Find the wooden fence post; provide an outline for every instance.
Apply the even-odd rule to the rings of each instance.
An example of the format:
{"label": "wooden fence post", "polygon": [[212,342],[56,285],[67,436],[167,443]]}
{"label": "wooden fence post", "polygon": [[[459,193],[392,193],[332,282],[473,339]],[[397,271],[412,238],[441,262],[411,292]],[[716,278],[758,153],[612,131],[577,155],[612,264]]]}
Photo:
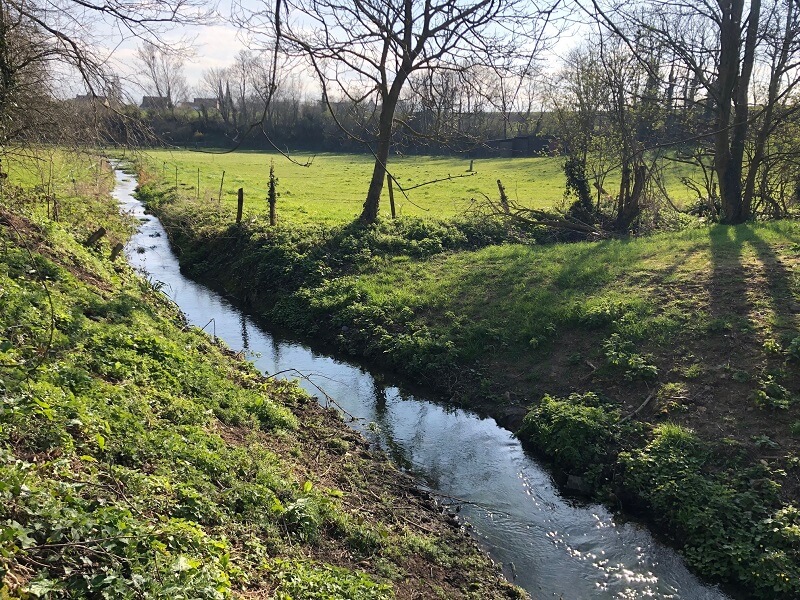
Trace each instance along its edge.
{"label": "wooden fence post", "polygon": [[225,170],[223,170],[219,189],[218,201],[218,205],[221,204],[221,199],[223,186],[225,174]]}
{"label": "wooden fence post", "polygon": [[396,218],[395,206],[393,189],[392,178],[390,174],[388,177],[388,188],[390,204],[391,214],[392,219]]}
{"label": "wooden fence post", "polygon": [[277,221],[276,207],[277,197],[276,187],[277,185],[277,179],[274,173],[274,163],[271,162],[269,174],[268,195],[267,199],[269,207],[269,214],[270,226],[275,226]]}
{"label": "wooden fence post", "polygon": [[236,222],[237,224],[241,222],[243,209],[244,196],[243,187],[238,189],[237,207],[237,211]]}
{"label": "wooden fence post", "polygon": [[124,247],[122,243],[117,243],[112,250],[110,257],[110,260],[113,261],[117,258],[122,251],[123,251]]}
{"label": "wooden fence post", "polygon": [[90,236],[84,244],[85,246],[90,247],[96,244],[106,233],[105,228],[101,227],[100,228],[90,235]]}

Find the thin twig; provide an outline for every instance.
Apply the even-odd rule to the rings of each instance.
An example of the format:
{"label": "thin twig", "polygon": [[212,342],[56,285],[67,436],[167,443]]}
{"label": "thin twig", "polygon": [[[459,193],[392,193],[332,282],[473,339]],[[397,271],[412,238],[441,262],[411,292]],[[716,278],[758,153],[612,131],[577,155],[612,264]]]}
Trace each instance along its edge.
{"label": "thin twig", "polygon": [[636,409],[631,413],[620,419],[617,424],[621,424],[625,422],[635,416],[645,408],[655,395],[655,391],[652,391],[647,397],[643,403]]}

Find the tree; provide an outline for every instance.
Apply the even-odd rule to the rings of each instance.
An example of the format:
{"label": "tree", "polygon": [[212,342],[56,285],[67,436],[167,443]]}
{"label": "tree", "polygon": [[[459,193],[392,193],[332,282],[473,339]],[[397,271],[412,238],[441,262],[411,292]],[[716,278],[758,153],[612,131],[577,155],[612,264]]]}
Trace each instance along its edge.
{"label": "tree", "polygon": [[336,102],[342,100],[351,108],[355,105],[368,105],[366,126],[373,128],[370,137],[350,130],[350,135],[366,144],[375,157],[375,164],[360,219],[368,224],[376,220],[395,128],[395,111],[409,78],[418,73],[434,71],[458,72],[489,63],[500,57],[506,60],[524,50],[530,54],[532,47],[524,47],[541,29],[542,22],[535,18],[538,13],[529,0],[356,0],[278,0],[261,11],[248,13],[242,8],[242,24],[254,34],[277,38],[288,53],[305,56],[317,76],[326,102],[340,125]]}
{"label": "tree", "polygon": [[164,108],[173,111],[177,103],[188,98],[188,87],[184,73],[184,60],[181,54],[171,49],[159,46],[151,42],[145,41],[137,50],[137,59],[142,71],[139,82],[144,90],[157,97],[164,100],[165,104]]}
{"label": "tree", "polygon": [[[660,142],[664,122],[663,113],[668,102],[669,86],[663,87],[654,75],[662,70],[662,52],[646,35],[634,40],[632,49],[620,39],[600,31],[591,37],[587,45],[575,49],[568,54],[564,68],[556,81],[551,101],[565,155],[566,191],[576,199],[568,211],[585,222],[597,222],[605,228],[621,233],[629,231],[641,214],[647,194],[647,187],[654,172],[653,164],[659,159],[659,153],[647,148]],[[608,172],[619,172],[620,183],[613,200],[604,188]],[[592,200],[592,186],[597,192],[596,206]],[[608,199],[603,207],[604,195]]]}
{"label": "tree", "polygon": [[[710,151],[719,192],[722,222],[736,224],[751,219],[756,190],[755,179],[763,161],[767,139],[796,109],[788,106],[789,96],[800,78],[796,63],[799,55],[797,7],[794,0],[769,0],[762,6],[762,0],[716,0],[712,2],[694,2],[679,0],[668,5],[652,0],[609,5],[600,0],[593,0],[593,13],[600,22],[629,44],[644,32],[674,57],[674,68],[670,72],[674,84],[681,71],[685,78],[684,109],[691,111],[700,106],[711,119],[711,126],[697,136],[699,140],[706,138],[712,141]],[[767,93],[754,102],[760,89],[767,89]],[[666,74],[653,71],[654,75],[663,78]],[[646,57],[636,56],[646,65]]]}
{"label": "tree", "polygon": [[52,124],[50,112],[52,100],[48,82],[51,76],[49,59],[54,51],[45,44],[45,35],[41,29],[17,11],[14,6],[3,3],[0,7],[0,146],[4,146],[28,134],[31,130],[44,128],[46,122]]}
{"label": "tree", "polygon": [[[72,122],[66,115],[61,96],[66,91],[74,91],[75,81],[82,83],[89,99],[109,108],[109,98],[114,98],[119,87],[109,52],[102,49],[127,37],[137,37],[163,47],[160,35],[176,23],[196,23],[207,19],[202,0],[122,0],[110,3],[96,3],[88,0],[4,0],[0,6],[0,144],[50,136],[60,139]],[[118,32],[116,40],[112,40],[114,31]]]}

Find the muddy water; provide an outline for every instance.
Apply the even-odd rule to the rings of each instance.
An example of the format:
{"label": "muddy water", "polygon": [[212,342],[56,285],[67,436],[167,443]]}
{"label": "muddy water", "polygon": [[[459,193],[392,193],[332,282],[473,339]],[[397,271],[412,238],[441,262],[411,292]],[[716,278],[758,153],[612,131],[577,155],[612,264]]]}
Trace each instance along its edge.
{"label": "muddy water", "polygon": [[519,442],[490,419],[404,393],[359,367],[316,352],[301,344],[278,339],[256,326],[250,318],[214,292],[182,276],[161,224],[154,217],[145,215],[141,204],[132,195],[136,182],[118,170],[116,194],[123,210],[141,218],[141,229],[127,247],[129,262],[163,285],[163,290],[181,307],[190,322],[224,340],[234,350],[244,349],[262,372],[296,378],[298,370],[310,378],[300,384],[317,396],[317,384],[345,411],[356,418],[350,424],[378,442],[400,465],[416,474],[423,485],[444,498],[459,498],[460,515],[512,581],[529,591],[534,598],[582,599],[587,598],[720,600],[728,597],[721,592],[698,581],[686,568],[676,553],[655,541],[645,528],[633,523],[619,521],[602,506],[567,500],[560,495],[547,472],[521,449]]}

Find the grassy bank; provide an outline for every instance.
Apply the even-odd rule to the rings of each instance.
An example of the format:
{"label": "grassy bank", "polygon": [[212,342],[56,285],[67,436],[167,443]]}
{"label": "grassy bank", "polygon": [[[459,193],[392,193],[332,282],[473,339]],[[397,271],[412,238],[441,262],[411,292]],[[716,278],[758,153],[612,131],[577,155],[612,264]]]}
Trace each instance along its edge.
{"label": "grassy bank", "polygon": [[384,221],[373,227],[271,227],[255,217],[240,225],[154,184],[142,192],[165,222],[189,272],[240,299],[267,320],[404,374],[410,380],[504,419],[528,445],[553,462],[573,488],[592,493],[623,509],[645,516],[675,542],[697,572],[761,598],[795,598],[800,592],[800,408],[796,399],[800,388],[800,225],[794,222],[702,227],[640,239],[540,246],[496,243],[504,234],[470,236],[488,222]]}
{"label": "grassy bank", "polygon": [[[321,408],[293,383],[265,380],[249,365],[196,329],[187,328],[175,307],[151,284],[109,257],[111,244],[105,239],[91,249],[81,244],[91,226],[64,218],[59,224],[45,217],[45,203],[31,201],[9,207],[4,198],[0,211],[0,598],[111,597],[355,599],[424,598],[514,598],[523,596],[504,581],[482,552],[405,477],[330,412]],[[96,221],[121,239],[129,229],[107,196],[91,200]]]}

